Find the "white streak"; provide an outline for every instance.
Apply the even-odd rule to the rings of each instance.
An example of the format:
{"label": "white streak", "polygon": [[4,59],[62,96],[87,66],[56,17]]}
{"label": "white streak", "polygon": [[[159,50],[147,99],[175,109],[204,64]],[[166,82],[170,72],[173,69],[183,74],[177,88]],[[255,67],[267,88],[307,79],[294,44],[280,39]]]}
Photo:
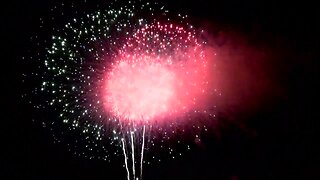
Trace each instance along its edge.
{"label": "white streak", "polygon": [[145,126],[144,124],[143,130],[142,143],[141,154],[140,169],[140,179],[142,179],[143,165],[143,159],[144,151],[145,137]]}
{"label": "white streak", "polygon": [[133,179],[135,179],[135,164],[134,149],[134,140],[133,142],[134,139],[133,138],[134,132],[131,132],[131,143],[132,153],[131,151],[132,155],[132,165],[133,175]]}
{"label": "white streak", "polygon": [[125,143],[124,138],[121,139],[122,143],[122,147],[125,159],[125,165],[127,173],[127,179],[130,180],[130,173],[128,168],[127,159],[128,159],[127,156],[125,148]]}

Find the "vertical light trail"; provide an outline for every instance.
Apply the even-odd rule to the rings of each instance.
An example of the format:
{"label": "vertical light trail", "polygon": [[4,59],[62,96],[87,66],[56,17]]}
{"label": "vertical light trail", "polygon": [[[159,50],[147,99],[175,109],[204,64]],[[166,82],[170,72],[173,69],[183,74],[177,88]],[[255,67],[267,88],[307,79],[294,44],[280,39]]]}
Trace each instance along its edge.
{"label": "vertical light trail", "polygon": [[133,136],[134,134],[133,130],[131,133],[131,143],[132,153],[131,151],[132,155],[132,165],[133,175],[133,179],[135,179],[135,164],[134,149],[134,137]]}
{"label": "vertical light trail", "polygon": [[144,151],[145,137],[145,124],[143,127],[142,143],[141,154],[140,169],[140,179],[142,179],[143,165],[143,159]]}
{"label": "vertical light trail", "polygon": [[128,168],[127,159],[128,159],[127,156],[125,148],[125,145],[124,138],[121,139],[122,143],[122,146],[125,159],[125,165],[127,173],[127,180],[130,180],[130,173]]}

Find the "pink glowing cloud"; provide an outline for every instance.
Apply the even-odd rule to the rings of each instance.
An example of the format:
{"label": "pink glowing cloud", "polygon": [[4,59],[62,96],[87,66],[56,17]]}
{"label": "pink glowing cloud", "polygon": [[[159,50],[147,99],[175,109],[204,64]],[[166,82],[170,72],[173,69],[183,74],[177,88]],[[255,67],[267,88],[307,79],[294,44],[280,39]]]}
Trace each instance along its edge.
{"label": "pink glowing cloud", "polygon": [[103,95],[105,107],[111,113],[122,121],[127,120],[138,122],[151,122],[155,120],[172,119],[176,117],[192,111],[200,110],[206,100],[211,93],[208,89],[210,80],[208,62],[204,48],[204,44],[200,43],[193,32],[188,31],[181,27],[172,25],[163,25],[157,23],[138,30],[119,51],[119,55],[115,59],[106,75],[104,86],[104,95]]}

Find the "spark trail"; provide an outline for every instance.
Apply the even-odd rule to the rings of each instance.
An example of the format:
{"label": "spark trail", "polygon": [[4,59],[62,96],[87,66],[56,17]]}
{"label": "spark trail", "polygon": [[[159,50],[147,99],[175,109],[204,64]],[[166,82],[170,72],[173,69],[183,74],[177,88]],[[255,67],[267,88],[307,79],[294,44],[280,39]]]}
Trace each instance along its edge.
{"label": "spark trail", "polygon": [[132,165],[133,179],[135,179],[135,159],[134,144],[134,131],[131,131],[130,134],[131,140],[131,144],[132,152],[131,150],[132,160]]}
{"label": "spark trail", "polygon": [[142,142],[141,153],[140,168],[140,179],[142,179],[143,169],[143,164],[144,150],[145,146],[144,148],[145,142],[145,124],[143,127]]}
{"label": "spark trail", "polygon": [[130,174],[127,161],[128,159],[126,152],[125,143],[124,138],[121,138],[123,152],[125,161],[125,166],[127,173],[127,180],[130,180]]}

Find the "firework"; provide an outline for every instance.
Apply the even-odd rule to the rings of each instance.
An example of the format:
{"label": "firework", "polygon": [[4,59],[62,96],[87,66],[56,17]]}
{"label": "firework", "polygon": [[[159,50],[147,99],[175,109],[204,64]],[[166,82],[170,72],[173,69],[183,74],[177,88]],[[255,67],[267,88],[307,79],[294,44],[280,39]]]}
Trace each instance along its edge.
{"label": "firework", "polygon": [[[49,126],[56,141],[69,140],[68,147],[76,154],[91,158],[96,157],[107,160],[111,154],[123,154],[125,167],[127,172],[127,179],[142,179],[142,173],[145,150],[149,150],[148,146],[154,146],[157,141],[168,140],[180,131],[184,133],[184,125],[200,128],[193,118],[195,114],[204,114],[209,119],[213,117],[212,105],[208,105],[207,100],[213,95],[210,72],[210,61],[206,54],[206,42],[201,37],[201,30],[196,30],[188,23],[187,16],[178,14],[173,16],[160,5],[141,2],[129,2],[125,5],[107,5],[88,12],[76,13],[74,18],[69,15],[66,22],[59,18],[50,31],[44,30],[46,35],[50,32],[50,40],[45,36],[36,38],[38,46],[41,50],[32,56],[32,61],[37,60],[37,71],[26,75],[26,79],[31,79],[38,84],[31,94],[31,102],[36,112],[35,119],[44,119],[44,114],[49,112],[57,116],[42,121],[43,126]],[[70,134],[76,133],[80,134],[75,139]],[[173,148],[169,148],[169,154],[173,157]],[[120,148],[109,149],[110,144]],[[176,142],[181,142],[177,137]]]}

